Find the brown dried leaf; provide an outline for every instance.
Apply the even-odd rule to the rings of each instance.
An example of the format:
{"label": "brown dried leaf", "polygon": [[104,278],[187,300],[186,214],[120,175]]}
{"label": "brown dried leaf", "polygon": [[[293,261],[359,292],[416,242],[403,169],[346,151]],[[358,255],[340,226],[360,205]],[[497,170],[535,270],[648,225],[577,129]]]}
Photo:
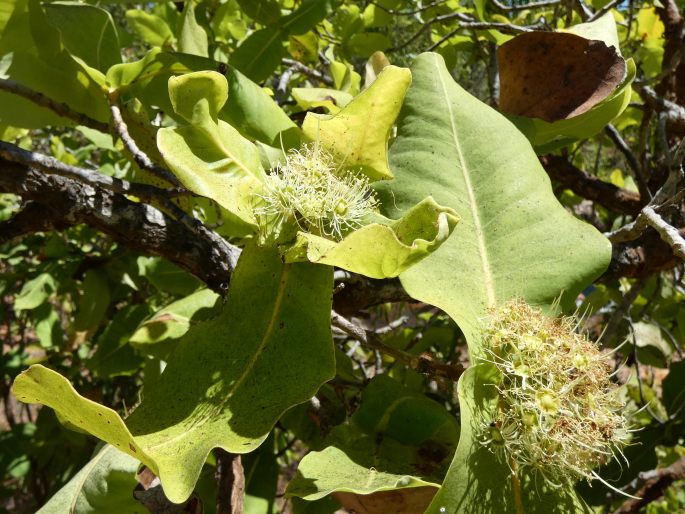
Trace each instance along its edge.
{"label": "brown dried leaf", "polygon": [[626,72],[625,60],[619,55],[613,46],[607,46],[603,41],[586,39],[575,34],[558,32],[531,32],[517,36],[500,47],[497,53],[500,76],[500,109],[504,112],[538,118],[551,122],[578,116],[604,100],[622,81]]}

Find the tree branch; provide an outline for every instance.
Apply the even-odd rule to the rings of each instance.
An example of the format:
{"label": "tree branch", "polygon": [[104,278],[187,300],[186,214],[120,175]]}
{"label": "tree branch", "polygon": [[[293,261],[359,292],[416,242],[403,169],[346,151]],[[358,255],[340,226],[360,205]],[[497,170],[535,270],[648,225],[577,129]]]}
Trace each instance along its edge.
{"label": "tree branch", "polygon": [[[84,223],[111,236],[115,240],[129,248],[163,257],[193,274],[219,294],[225,295],[240,251],[206,229],[201,232],[196,225],[175,220],[150,205],[130,201],[124,195],[83,183],[70,177],[46,174],[22,164],[0,159],[0,190],[18,195],[32,202],[26,206],[35,213],[40,205],[42,216],[50,218],[54,227],[63,227]],[[28,214],[18,213],[19,219],[12,218],[0,226],[0,243],[33,228],[40,229],[49,228],[50,224],[42,225],[38,221],[30,228],[27,223]],[[13,227],[26,227],[23,231]]]}
{"label": "tree branch", "polygon": [[564,157],[550,154],[539,158],[541,163],[552,180],[560,183],[582,197],[593,201],[614,212],[625,214],[636,215],[640,210],[642,206],[640,195],[631,191],[617,187],[585,172],[576,167]]}
{"label": "tree branch", "polygon": [[78,124],[90,127],[105,133],[109,133],[109,124],[93,119],[84,114],[71,109],[67,104],[58,102],[49,98],[41,93],[10,79],[0,79],[0,90],[15,94],[24,98],[38,105],[54,112],[60,116],[74,121]]}
{"label": "tree branch", "polygon": [[131,155],[136,163],[140,168],[149,172],[175,186],[181,185],[177,178],[166,169],[154,163],[146,153],[142,152],[128,132],[128,127],[123,119],[120,108],[114,100],[110,100],[110,110],[113,120],[113,126],[116,133],[121,139],[125,147]]}
{"label": "tree branch", "polygon": [[426,353],[417,356],[384,344],[374,332],[368,331],[343,317],[334,311],[332,311],[331,322],[333,326],[338,328],[350,337],[358,341],[363,345],[373,350],[377,350],[402,362],[411,369],[419,373],[437,377],[446,378],[453,381],[457,381],[463,370],[462,366],[455,365],[450,365],[434,360],[432,354]]}
{"label": "tree branch", "polygon": [[640,474],[640,478],[648,482],[634,494],[641,499],[632,499],[624,502],[613,514],[637,514],[641,508],[663,496],[667,488],[677,480],[685,479],[685,457],[681,457],[678,461],[663,469],[658,469]]}
{"label": "tree branch", "polygon": [[230,453],[218,447],[214,452],[216,459],[216,470],[215,474],[216,486],[216,514],[243,514],[244,506],[245,482],[245,477],[240,455]]}
{"label": "tree branch", "polygon": [[336,278],[337,288],[333,300],[335,310],[345,316],[351,316],[365,309],[388,302],[417,302],[406,293],[398,279],[387,279],[381,280],[373,279],[343,271],[336,271]]}

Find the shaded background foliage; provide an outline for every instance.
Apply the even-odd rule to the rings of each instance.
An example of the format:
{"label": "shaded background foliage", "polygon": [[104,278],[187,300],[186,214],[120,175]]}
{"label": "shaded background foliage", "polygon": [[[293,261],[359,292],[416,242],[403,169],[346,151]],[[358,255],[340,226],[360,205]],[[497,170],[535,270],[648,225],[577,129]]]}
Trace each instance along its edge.
{"label": "shaded background foliage", "polygon": [[[288,140],[308,111],[335,113],[350,102],[386,62],[409,67],[421,51],[440,53],[451,76],[471,94],[496,108],[506,79],[498,74],[497,50],[516,34],[569,27],[608,14],[614,18],[622,57],[635,60],[634,81],[619,80],[626,107],[618,117],[604,118],[591,110],[580,132],[560,141],[533,140],[546,126],[512,117],[521,131],[531,138],[562,206],[603,233],[613,233],[633,220],[666,182],[678,158],[675,151],[685,135],[685,71],[682,1],[655,2],[617,1],[466,2],[242,0],[141,4],[122,2],[71,4],[15,0],[0,10],[0,140],[106,176],[170,189],[178,184],[126,151],[107,98],[98,87],[99,72],[116,84],[123,116],[136,144],[158,165],[163,163],[153,137],[157,128],[183,123],[167,98],[168,76],[199,70],[215,70],[227,75],[230,93],[220,117],[261,148],[261,162],[270,163],[269,149],[296,144]],[[9,388],[18,374],[31,364],[42,363],[69,379],[79,393],[126,416],[139,401],[141,388],[156,383],[168,357],[188,329],[219,314],[229,272],[224,269],[208,274],[216,262],[178,258],[170,248],[140,239],[147,226],[125,230],[59,207],[60,196],[52,209],[6,179],[0,179],[0,334],[3,338],[0,430],[1,507],[10,512],[34,512],[57,493],[80,500],[74,512],[160,512],[168,506],[152,484],[135,478],[136,461],[118,460],[82,432],[70,430],[52,410],[17,402]],[[311,402],[295,406],[282,416],[261,448],[242,457],[246,485],[245,512],[334,512],[342,504],[361,512],[422,512],[447,471],[456,444],[459,413],[454,378],[469,364],[464,333],[441,309],[412,301],[396,280],[374,281],[338,270],[334,309],[367,330],[363,337],[337,327],[333,332],[337,359],[336,377],[324,385]],[[631,407],[638,408],[636,443],[625,450],[629,467],[611,463],[600,471],[605,480],[652,500],[640,506],[602,488],[580,486],[582,496],[600,512],[669,512],[684,508],[685,371],[682,359],[685,325],[682,257],[649,226],[631,235],[612,234],[612,259],[607,271],[577,299],[587,330],[609,348],[621,344],[615,361]],[[142,189],[132,194],[171,213],[174,205],[192,213],[233,243],[240,244],[245,229],[211,201],[195,198],[144,197]],[[225,474],[214,474],[228,458],[219,451],[209,457],[191,500],[179,508],[189,512],[221,510]],[[286,499],[284,491],[308,449],[318,451],[307,465],[321,469],[340,468],[341,476],[317,488],[298,481]],[[78,492],[63,488],[98,452],[98,459],[123,475],[90,473]],[[683,236],[682,194],[660,213]],[[373,476],[385,493],[356,485],[375,468],[394,471],[387,476]],[[112,66],[142,60],[141,68],[114,72]],[[11,169],[10,147],[2,147],[0,166]],[[288,115],[276,116],[267,108],[271,97]],[[397,397],[408,398],[404,408],[388,408]],[[420,424],[434,428],[434,433],[411,432]],[[672,195],[683,189],[682,177],[673,183]],[[108,483],[106,502],[97,484]],[[180,222],[178,237],[191,237]],[[270,92],[251,88],[252,80]],[[344,486],[351,476],[355,489]]]}

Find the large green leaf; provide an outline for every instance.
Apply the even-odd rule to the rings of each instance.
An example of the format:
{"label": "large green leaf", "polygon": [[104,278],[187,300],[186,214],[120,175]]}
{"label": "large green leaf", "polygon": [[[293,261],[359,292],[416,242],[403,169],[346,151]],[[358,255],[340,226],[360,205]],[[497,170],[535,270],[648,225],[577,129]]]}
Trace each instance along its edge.
{"label": "large green leaf", "polygon": [[571,514],[592,513],[590,509],[574,493],[561,488],[554,490],[541,479],[525,476],[515,481],[507,464],[477,440],[482,437],[483,425],[487,423],[487,412],[496,412],[498,394],[493,384],[496,380],[493,367],[486,365],[476,365],[466,370],[460,379],[458,387],[460,400],[461,434],[458,447],[451,467],[440,489],[425,514]]}
{"label": "large green leaf", "polygon": [[411,209],[400,220],[383,220],[383,223],[372,223],[355,230],[338,242],[305,232],[299,232],[296,243],[286,252],[286,261],[293,262],[303,260],[337,267],[373,278],[387,278],[397,276],[436,250],[445,242],[456,226],[459,218],[453,210],[439,206],[431,198],[427,198]]}
{"label": "large green leaf", "polygon": [[387,144],[394,122],[400,111],[405,94],[412,80],[409,69],[392,66],[386,66],[371,86],[352,100],[349,104],[334,116],[320,115],[310,113],[306,116],[303,126],[303,133],[312,140],[319,141],[324,148],[336,155],[345,167],[358,168],[372,180],[376,180],[392,178],[392,173],[388,167]]}
{"label": "large green leaf", "polygon": [[228,94],[228,83],[224,76],[216,72],[196,72],[169,79],[169,95],[175,112],[188,123],[184,126],[160,129],[157,134],[158,147],[169,167],[187,188],[198,194],[214,200],[235,217],[236,221],[251,225],[256,224],[252,210],[253,196],[260,189],[264,175],[257,148],[229,124],[218,119],[218,113],[226,101]]}
{"label": "large green leaf", "polygon": [[289,35],[295,35],[303,34],[315,27],[318,23],[322,21],[331,10],[334,4],[339,2],[336,0],[303,0],[299,8],[287,16],[279,20],[279,25],[286,29]]}
{"label": "large green leaf", "polygon": [[44,5],[47,16],[48,22],[59,30],[64,44],[71,54],[83,60],[87,65],[106,73],[110,66],[121,63],[120,47],[117,32],[111,16],[108,11],[95,6],[73,2],[51,2]]}
{"label": "large green leaf", "polygon": [[[37,0],[14,0],[4,4],[5,27],[0,37],[0,50],[5,66],[2,75],[43,94],[53,100],[64,103],[73,109],[99,121],[107,121],[110,116],[105,94],[100,85],[87,71],[86,66],[75,59],[64,49],[59,31],[49,25],[45,13]],[[71,120],[59,116],[49,109],[41,107],[30,101],[8,92],[0,92],[0,124],[29,128],[40,128],[47,125],[58,126],[70,126],[76,124]]]}
{"label": "large green leaf", "polygon": [[276,69],[285,53],[284,41],[287,37],[287,33],[284,28],[274,25],[259,30],[250,35],[236,50],[231,56],[230,64],[255,82],[260,82],[264,80]]}
{"label": "large green leaf", "polygon": [[233,453],[246,453],[258,447],[285,410],[310,398],[322,384],[335,374],[334,350],[330,330],[332,268],[305,263],[284,265],[276,250],[249,246],[243,251],[234,275],[225,309],[219,317],[193,327],[179,344],[160,379],[145,394],[144,400],[127,420],[128,428],[115,412],[78,395],[66,379],[42,366],[33,366],[17,378],[12,391],[22,401],[45,404],[55,409],[67,421],[114,445],[145,463],[159,475],[167,498],[180,503],[190,495],[206,458],[212,448],[219,447]]}
{"label": "large green leaf", "polygon": [[37,514],[140,514],[143,508],[139,502],[133,498],[133,491],[138,483],[135,476],[139,464],[138,460],[118,450],[112,446],[106,445],[86,465],[39,510]]}
{"label": "large green leaf", "polygon": [[395,181],[379,185],[385,193],[384,207],[393,213],[405,211],[430,193],[440,205],[452,207],[461,217],[460,226],[439,250],[400,276],[405,289],[414,297],[442,308],[457,322],[467,335],[472,352],[478,349],[482,319],[490,308],[513,297],[521,297],[533,304],[549,304],[563,291],[571,297],[600,274],[607,267],[611,254],[610,243],[592,227],[574,218],[556,201],[547,176],[525,137],[501,115],[469,94],[453,81],[438,54],[421,54],[412,68],[413,82],[400,115],[397,138],[391,149],[390,162],[396,177]]}

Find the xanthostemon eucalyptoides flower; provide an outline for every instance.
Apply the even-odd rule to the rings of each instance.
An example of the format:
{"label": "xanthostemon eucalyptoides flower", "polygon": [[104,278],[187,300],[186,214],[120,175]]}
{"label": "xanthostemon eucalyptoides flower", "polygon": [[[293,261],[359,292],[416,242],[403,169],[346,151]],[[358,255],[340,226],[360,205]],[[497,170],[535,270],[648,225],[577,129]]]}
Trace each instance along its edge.
{"label": "xanthostemon eucalyptoides flower", "polygon": [[573,317],[551,318],[518,299],[492,311],[489,325],[485,333],[487,347],[485,360],[495,365],[499,372],[499,382],[491,385],[497,389],[498,403],[495,415],[482,421],[482,443],[505,460],[514,473],[530,471],[554,487],[560,487],[582,479],[591,480],[599,477],[593,469],[620,453],[628,438],[629,432],[626,419],[622,413],[624,406],[617,394],[617,386],[610,380],[612,369],[607,356],[592,342],[576,331],[578,321]]}
{"label": "xanthostemon eucalyptoides flower", "polygon": [[340,170],[330,154],[315,144],[308,144],[297,150],[291,150],[286,156],[285,163],[277,166],[273,173],[267,176],[264,189],[258,196],[255,211],[262,241],[282,239],[292,235],[293,231],[300,230],[338,241],[351,231],[361,227],[363,219],[375,210],[377,201],[366,177],[348,170]]}

